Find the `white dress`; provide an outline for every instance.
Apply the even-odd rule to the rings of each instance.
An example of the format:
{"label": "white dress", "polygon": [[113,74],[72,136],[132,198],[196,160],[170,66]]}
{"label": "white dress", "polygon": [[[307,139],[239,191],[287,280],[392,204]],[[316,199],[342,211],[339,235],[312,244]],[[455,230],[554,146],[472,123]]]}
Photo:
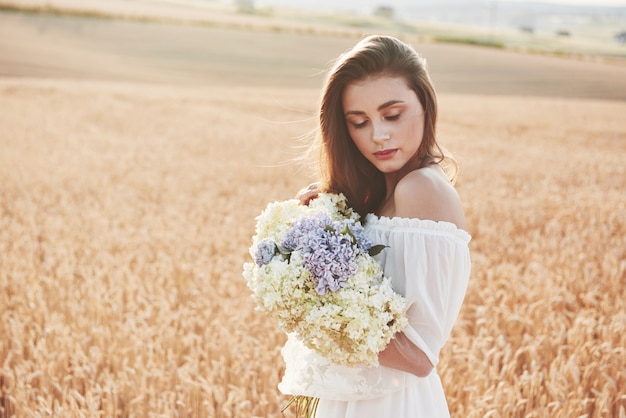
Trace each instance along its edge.
{"label": "white dress", "polygon": [[466,292],[470,273],[469,234],[450,223],[415,219],[378,217],[371,214],[365,218],[365,231],[374,244],[383,244],[388,247],[375,258],[384,268],[385,276],[390,277],[395,291],[407,297],[409,324],[403,331],[406,337],[426,354],[435,367],[429,375],[423,378],[401,371],[382,366],[367,368],[341,366],[334,364],[307,348],[291,334],[281,352],[286,365],[285,375],[278,387],[283,394],[312,396],[320,399],[317,418],[391,418],[448,417],[449,413],[441,382],[436,370],[440,350],[448,338],[459,313]]}

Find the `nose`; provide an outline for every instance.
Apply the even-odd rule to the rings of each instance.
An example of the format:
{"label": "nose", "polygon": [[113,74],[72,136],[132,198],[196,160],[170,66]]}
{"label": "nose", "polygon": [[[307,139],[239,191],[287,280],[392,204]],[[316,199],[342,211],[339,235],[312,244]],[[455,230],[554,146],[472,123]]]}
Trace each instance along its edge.
{"label": "nose", "polygon": [[381,144],[390,139],[390,136],[388,131],[385,127],[383,123],[377,123],[373,124],[373,141],[378,144]]}

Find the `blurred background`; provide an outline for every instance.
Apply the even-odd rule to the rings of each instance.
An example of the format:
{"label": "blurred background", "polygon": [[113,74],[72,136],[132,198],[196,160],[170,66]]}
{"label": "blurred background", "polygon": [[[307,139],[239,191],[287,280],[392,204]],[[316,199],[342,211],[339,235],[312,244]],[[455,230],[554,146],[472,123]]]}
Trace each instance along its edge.
{"label": "blurred background", "polygon": [[318,87],[328,62],[368,33],[384,33],[398,36],[413,44],[428,60],[437,88],[444,92],[608,98],[622,100],[626,98],[626,1],[545,1],[541,2],[434,0],[384,2],[369,0],[356,2],[263,0],[0,0],[0,76],[82,78],[186,84],[208,83],[303,87]]}
{"label": "blurred background", "polygon": [[500,417],[626,417],[626,286],[626,45],[624,41],[626,1],[555,2],[471,1],[389,1],[33,0],[0,0],[0,416],[210,417],[293,418],[293,412],[280,413],[288,398],[275,389],[284,369],[279,350],[286,338],[273,319],[257,311],[241,274],[257,216],[268,202],[291,197],[316,177],[292,161],[316,126],[317,103],[325,71],[333,59],[369,33],[392,34],[412,44],[427,60],[440,102],[437,136],[461,163],[457,188],[465,206],[472,256],[472,278],[460,317],[438,365],[453,418]]}

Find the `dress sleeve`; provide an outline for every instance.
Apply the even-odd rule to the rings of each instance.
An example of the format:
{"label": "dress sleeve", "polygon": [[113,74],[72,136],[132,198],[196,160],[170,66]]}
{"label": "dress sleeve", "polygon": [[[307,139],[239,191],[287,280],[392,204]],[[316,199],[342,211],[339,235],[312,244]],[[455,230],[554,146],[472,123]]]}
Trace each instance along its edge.
{"label": "dress sleeve", "polygon": [[422,350],[434,366],[439,362],[439,353],[449,336],[460,311],[469,280],[470,272],[469,235],[452,224],[430,222],[431,228],[425,228],[422,220],[418,228],[411,224],[404,228],[397,229],[388,236],[389,247],[385,256],[385,274],[391,277],[395,289],[407,298],[409,323],[402,333],[405,338],[398,338],[394,341],[396,347],[405,358],[410,359],[415,357],[413,344]]}

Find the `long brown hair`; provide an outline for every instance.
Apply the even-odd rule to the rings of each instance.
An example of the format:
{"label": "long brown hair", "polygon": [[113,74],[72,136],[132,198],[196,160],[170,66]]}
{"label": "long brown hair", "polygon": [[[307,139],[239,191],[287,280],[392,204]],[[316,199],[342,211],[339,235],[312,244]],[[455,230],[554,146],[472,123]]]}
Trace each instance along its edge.
{"label": "long brown hair", "polygon": [[422,142],[414,158],[419,161],[419,166],[440,163],[449,158],[456,168],[454,160],[444,154],[436,139],[437,100],[434,88],[426,69],[426,62],[412,47],[393,37],[374,35],[362,40],[351,49],[339,57],[329,72],[322,93],[319,116],[319,129],[313,149],[319,149],[319,166],[321,178],[321,190],[345,195],[349,203],[361,216],[377,210],[386,194],[384,175],[371,164],[359,151],[350,137],[345,119],[342,98],[346,86],[353,82],[378,75],[402,76],[408,85],[416,94],[424,110],[424,130]]}

